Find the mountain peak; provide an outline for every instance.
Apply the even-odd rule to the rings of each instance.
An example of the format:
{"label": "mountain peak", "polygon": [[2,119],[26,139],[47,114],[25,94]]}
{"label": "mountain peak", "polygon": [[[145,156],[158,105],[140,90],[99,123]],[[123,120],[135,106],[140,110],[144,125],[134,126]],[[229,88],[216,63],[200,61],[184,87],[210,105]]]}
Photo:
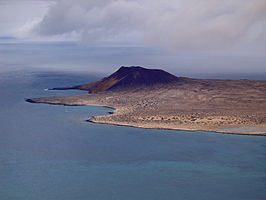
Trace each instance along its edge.
{"label": "mountain peak", "polygon": [[163,70],[159,69],[149,69],[138,66],[131,66],[129,67],[121,66],[118,70],[109,76],[104,78],[101,80],[91,83],[85,85],[79,86],[79,89],[86,90],[88,90],[93,93],[116,89],[131,88],[135,88],[141,86],[150,86],[158,84],[166,84],[178,81],[179,78]]}
{"label": "mountain peak", "polygon": [[117,71],[129,71],[144,70],[150,70],[152,69],[148,69],[140,66],[127,66],[129,67],[125,66],[121,66]]}

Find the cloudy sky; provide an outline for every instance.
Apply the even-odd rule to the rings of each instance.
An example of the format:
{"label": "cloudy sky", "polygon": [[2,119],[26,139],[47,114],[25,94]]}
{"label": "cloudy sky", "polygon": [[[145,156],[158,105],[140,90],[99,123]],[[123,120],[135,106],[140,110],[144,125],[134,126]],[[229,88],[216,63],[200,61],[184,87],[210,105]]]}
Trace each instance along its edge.
{"label": "cloudy sky", "polygon": [[266,60],[265,56],[266,46],[266,0],[229,0],[227,1],[215,0],[107,0],[0,0],[0,38],[13,37],[25,41],[77,41],[85,45],[106,44],[145,46],[168,49],[174,52],[189,52],[193,55],[199,56],[205,52],[215,52],[222,55],[238,56],[239,57],[248,55],[259,59],[254,63],[250,62],[250,68],[257,69],[258,72],[265,71],[263,64]]}
{"label": "cloudy sky", "polygon": [[228,1],[212,0],[116,0],[0,0],[0,36],[12,36],[20,38],[35,39],[48,38],[70,40],[80,40],[88,42],[103,41],[132,42],[162,46],[168,46],[172,48],[183,49],[191,49],[224,48],[230,46],[242,44],[259,45],[266,45],[266,0],[232,0]]}

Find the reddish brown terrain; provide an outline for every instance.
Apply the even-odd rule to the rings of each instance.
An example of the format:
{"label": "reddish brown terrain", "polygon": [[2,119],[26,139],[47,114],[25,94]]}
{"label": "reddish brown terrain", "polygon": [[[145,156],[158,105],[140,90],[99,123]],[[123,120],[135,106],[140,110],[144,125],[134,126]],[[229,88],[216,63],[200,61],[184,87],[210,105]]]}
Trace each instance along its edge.
{"label": "reddish brown terrain", "polygon": [[228,133],[266,135],[266,81],[237,80],[194,79],[177,77],[162,70],[154,70],[137,67],[122,67],[110,76],[96,82],[74,87],[76,88],[89,91],[92,93],[83,95],[63,97],[41,98],[36,98],[28,100],[29,102],[74,105],[96,105],[112,107],[116,109],[114,113],[110,115],[92,117],[89,121],[100,123],[104,123],[147,128],[153,128],[191,130],[201,130]]}
{"label": "reddish brown terrain", "polygon": [[78,89],[91,91],[89,92],[94,93],[96,93],[105,91],[118,89],[119,90],[129,89],[142,86],[147,86],[145,87],[151,86],[157,84],[167,84],[179,81],[183,78],[179,78],[169,73],[159,69],[155,69],[151,70],[136,66],[137,67],[122,67],[114,73],[111,75],[98,81],[91,83],[79,86],[77,86]]}

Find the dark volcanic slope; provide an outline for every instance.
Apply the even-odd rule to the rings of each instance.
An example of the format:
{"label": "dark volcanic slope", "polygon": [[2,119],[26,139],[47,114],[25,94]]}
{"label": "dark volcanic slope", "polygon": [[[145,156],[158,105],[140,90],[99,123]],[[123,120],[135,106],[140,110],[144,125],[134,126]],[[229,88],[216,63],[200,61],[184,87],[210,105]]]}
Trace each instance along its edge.
{"label": "dark volcanic slope", "polygon": [[109,76],[104,78],[101,80],[91,83],[84,85],[78,86],[78,88],[84,90],[88,90],[93,93],[115,89],[126,88],[131,88],[137,86],[146,85],[144,86],[149,86],[157,84],[163,84],[175,82],[179,80],[179,78],[169,73],[159,69],[148,69],[141,67],[137,66],[134,66],[130,67],[122,67],[114,73]]}

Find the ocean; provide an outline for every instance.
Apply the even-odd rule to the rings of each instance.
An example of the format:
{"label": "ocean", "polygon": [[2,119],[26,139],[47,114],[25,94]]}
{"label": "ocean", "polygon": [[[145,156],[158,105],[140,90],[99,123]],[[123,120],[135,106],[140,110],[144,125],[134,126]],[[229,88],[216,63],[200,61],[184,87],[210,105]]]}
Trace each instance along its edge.
{"label": "ocean", "polygon": [[266,199],[266,137],[260,136],[249,136],[201,132],[177,131],[135,128],[91,123],[84,121],[91,116],[105,114],[113,110],[107,108],[92,106],[66,106],[42,104],[33,104],[25,102],[25,98],[84,94],[84,91],[50,91],[45,89],[55,87],[75,85],[97,80],[97,75],[90,75],[82,73],[42,70],[35,70],[31,67],[23,71],[15,61],[16,69],[3,71],[0,75],[0,88],[1,94],[0,105],[0,200],[7,200],[137,200],[171,200],[175,199],[188,200],[246,200],[261,200]]}

